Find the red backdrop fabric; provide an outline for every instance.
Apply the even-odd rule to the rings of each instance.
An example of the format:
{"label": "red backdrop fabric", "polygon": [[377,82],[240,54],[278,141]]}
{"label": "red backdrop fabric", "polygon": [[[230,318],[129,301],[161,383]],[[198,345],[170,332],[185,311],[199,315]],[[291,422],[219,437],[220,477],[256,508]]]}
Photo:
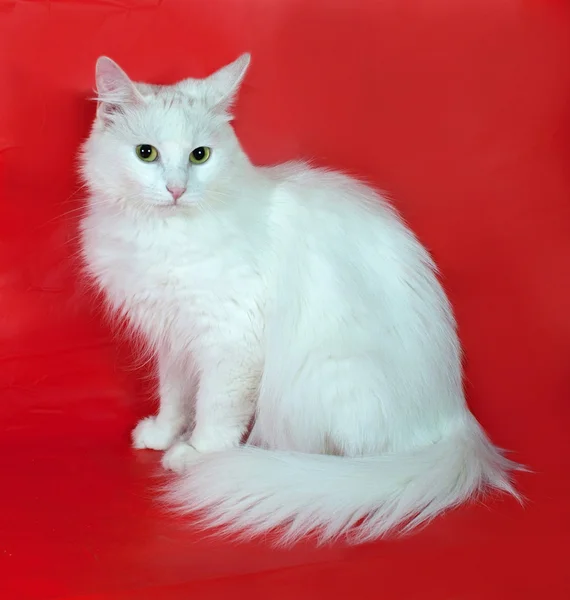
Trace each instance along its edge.
{"label": "red backdrop fabric", "polygon": [[[570,476],[570,370],[570,2],[555,0],[0,0],[0,596],[9,599],[342,598],[449,600],[570,598],[568,563]],[[386,191],[437,260],[457,315],[465,351],[466,384],[470,405],[493,439],[535,472],[518,476],[519,487],[528,500],[524,509],[510,499],[492,499],[451,512],[412,537],[349,548],[341,544],[317,550],[310,540],[290,550],[272,550],[263,540],[239,546],[190,532],[156,508],[152,488],[159,455],[129,449],[129,433],[137,418],[153,410],[155,388],[148,365],[101,319],[96,302],[77,279],[76,227],[83,196],[75,172],[76,150],[87,134],[95,108],[91,101],[95,59],[103,53],[115,59],[136,79],[168,83],[184,77],[205,75],[248,50],[254,58],[236,108],[236,128],[253,161],[262,164],[303,157],[362,176]]]}

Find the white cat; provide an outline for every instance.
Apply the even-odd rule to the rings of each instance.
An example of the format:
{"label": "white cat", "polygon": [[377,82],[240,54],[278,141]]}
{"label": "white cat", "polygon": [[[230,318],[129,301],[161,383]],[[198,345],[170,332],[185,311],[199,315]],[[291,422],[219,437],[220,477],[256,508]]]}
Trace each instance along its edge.
{"label": "white cat", "polygon": [[111,60],[102,56],[97,63],[98,110],[91,134],[82,151],[82,172],[91,192],[82,227],[83,253],[89,272],[115,312],[126,318],[158,354],[160,405],[159,415],[142,420],[133,432],[134,447],[164,450],[163,466],[181,473],[168,495],[184,511],[206,509],[206,523],[251,535],[283,525],[281,541],[292,541],[314,529],[326,540],[351,530],[350,538],[360,542],[396,529],[408,529],[488,488],[515,494],[508,472],[515,467],[491,444],[466,406],[462,388],[460,349],[451,308],[436,277],[431,258],[388,202],[368,187],[344,175],[295,163],[268,168],[253,167],[241,147],[230,124],[230,105],[249,65],[248,54],[205,79],[188,79],[170,87],[135,83]]}

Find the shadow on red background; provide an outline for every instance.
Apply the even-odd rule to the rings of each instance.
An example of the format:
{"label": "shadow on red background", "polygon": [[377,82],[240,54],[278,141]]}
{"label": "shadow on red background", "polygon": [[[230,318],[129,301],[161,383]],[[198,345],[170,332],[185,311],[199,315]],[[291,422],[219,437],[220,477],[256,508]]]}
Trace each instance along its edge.
{"label": "shadow on red background", "polygon": [[[339,597],[450,600],[570,598],[570,582],[566,574],[568,541],[570,341],[570,5],[562,0],[139,0],[64,1],[0,0],[0,595],[11,600],[59,598],[165,599],[174,598],[334,598]],[[203,539],[162,515],[153,503],[152,484],[158,457],[129,450],[128,435],[138,416],[151,410],[154,387],[148,366],[140,365],[127,341],[112,335],[77,276],[75,235],[82,195],[73,169],[77,147],[87,133],[95,107],[90,103],[95,57],[107,53],[136,78],[168,83],[184,77],[205,75],[249,49],[254,59],[237,108],[236,127],[254,162],[265,163],[301,157],[357,173],[388,192],[439,263],[456,310],[466,353],[466,375],[470,404],[495,441],[537,472],[518,479],[529,502],[524,510],[508,499],[465,507],[442,518],[414,537],[348,549],[341,545],[317,550],[308,542],[290,551],[271,550],[262,542],[241,546]]]}

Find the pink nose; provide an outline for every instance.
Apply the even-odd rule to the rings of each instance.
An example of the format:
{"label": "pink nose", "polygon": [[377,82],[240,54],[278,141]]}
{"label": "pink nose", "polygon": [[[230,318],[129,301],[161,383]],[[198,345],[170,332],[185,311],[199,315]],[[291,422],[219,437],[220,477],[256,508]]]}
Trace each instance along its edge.
{"label": "pink nose", "polygon": [[170,186],[166,185],[167,189],[171,194],[174,200],[177,200],[185,193],[186,189],[185,187],[177,186]]}

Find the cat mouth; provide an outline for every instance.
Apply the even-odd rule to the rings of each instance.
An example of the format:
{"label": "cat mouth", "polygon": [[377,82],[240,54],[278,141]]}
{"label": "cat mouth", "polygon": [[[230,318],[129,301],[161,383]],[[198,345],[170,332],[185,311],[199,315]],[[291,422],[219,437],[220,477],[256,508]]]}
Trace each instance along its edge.
{"label": "cat mouth", "polygon": [[175,199],[171,198],[157,201],[156,199],[149,198],[148,201],[152,206],[160,210],[171,210],[182,209],[190,207],[195,205],[198,199],[188,194],[183,195],[185,196]]}

